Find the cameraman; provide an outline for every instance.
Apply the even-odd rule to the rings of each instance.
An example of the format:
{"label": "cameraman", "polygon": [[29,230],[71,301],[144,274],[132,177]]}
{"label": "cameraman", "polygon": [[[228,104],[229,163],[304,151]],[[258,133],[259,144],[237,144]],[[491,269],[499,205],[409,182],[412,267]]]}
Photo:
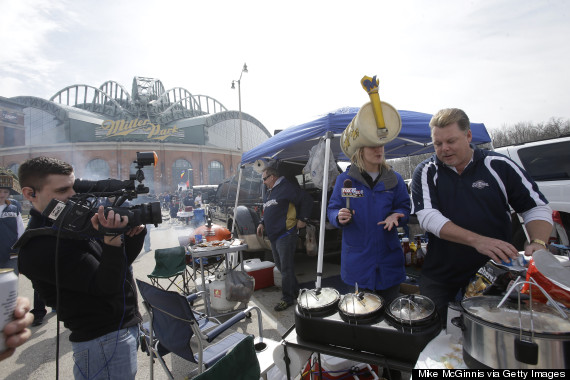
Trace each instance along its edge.
{"label": "cameraman", "polygon": [[[53,234],[41,234],[34,236],[19,249],[19,271],[30,279],[34,288],[50,307],[56,308],[58,317],[71,332],[70,337],[75,365],[73,369],[75,379],[135,379],[137,367],[138,325],[142,319],[138,310],[136,290],[130,266],[141,251],[146,230],[142,224],[129,230],[124,235],[106,236],[102,238],[89,238],[82,235],[57,237],[58,230]],[[19,176],[24,197],[32,203],[31,218],[27,228],[33,232],[43,232],[54,223],[41,214],[53,198],[65,202],[76,193],[73,188],[75,178],[72,166],[55,158],[37,157],[26,161],[19,167]],[[116,214],[111,210],[105,218],[103,205],[97,211],[90,220],[94,228],[125,228],[129,219]]]}

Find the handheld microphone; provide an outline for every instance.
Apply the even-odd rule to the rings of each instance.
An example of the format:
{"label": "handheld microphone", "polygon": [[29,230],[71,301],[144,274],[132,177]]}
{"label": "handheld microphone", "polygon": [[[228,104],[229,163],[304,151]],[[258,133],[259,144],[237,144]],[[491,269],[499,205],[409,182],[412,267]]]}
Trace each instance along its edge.
{"label": "handheld microphone", "polygon": [[352,180],[350,179],[345,179],[343,182],[342,197],[345,197],[346,199],[346,208],[350,210],[350,196],[352,185],[353,187]]}

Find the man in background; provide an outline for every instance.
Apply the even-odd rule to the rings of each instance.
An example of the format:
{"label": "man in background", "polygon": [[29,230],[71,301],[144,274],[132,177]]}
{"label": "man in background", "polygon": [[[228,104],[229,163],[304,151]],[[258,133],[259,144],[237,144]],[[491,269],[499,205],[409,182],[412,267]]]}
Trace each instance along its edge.
{"label": "man in background", "polygon": [[274,311],[283,311],[293,304],[298,294],[299,288],[294,269],[294,257],[298,235],[298,230],[305,227],[310,215],[312,207],[312,197],[299,187],[292,184],[275,169],[270,167],[263,171],[263,182],[267,188],[264,198],[263,217],[257,229],[257,235],[262,236],[266,232],[271,244],[275,265],[282,275],[282,300],[275,306]]}
{"label": "man in background", "polygon": [[11,248],[25,230],[21,214],[21,205],[13,199],[10,199],[10,195],[18,195],[21,191],[19,182],[15,175],[9,169],[0,168],[0,268],[12,268],[18,274],[16,251]]}

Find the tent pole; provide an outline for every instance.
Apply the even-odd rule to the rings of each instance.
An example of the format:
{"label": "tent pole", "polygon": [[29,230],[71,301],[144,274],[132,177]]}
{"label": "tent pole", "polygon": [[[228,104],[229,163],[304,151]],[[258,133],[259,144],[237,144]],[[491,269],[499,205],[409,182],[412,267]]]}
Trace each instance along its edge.
{"label": "tent pole", "polygon": [[[243,165],[240,165],[239,169],[238,182],[236,196],[233,213],[233,217],[231,233],[232,237],[236,227],[236,218],[238,203],[240,191],[241,181],[242,177]],[[230,185],[230,192],[231,190],[231,183]],[[236,230],[236,235],[238,235],[237,231]]]}
{"label": "tent pole", "polygon": [[325,148],[326,146],[322,190],[320,221],[318,254],[317,273],[316,289],[318,293],[321,288],[321,281],[323,265],[324,247],[326,216],[327,203],[328,181],[329,170],[330,148],[331,139],[335,136],[332,132],[328,131],[325,136]]}

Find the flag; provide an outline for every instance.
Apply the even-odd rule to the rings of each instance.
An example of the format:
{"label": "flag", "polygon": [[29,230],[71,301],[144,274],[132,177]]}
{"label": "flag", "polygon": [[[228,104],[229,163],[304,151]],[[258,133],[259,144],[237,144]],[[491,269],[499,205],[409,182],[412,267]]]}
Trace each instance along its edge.
{"label": "flag", "polygon": [[184,177],[185,171],[183,171],[180,176],[180,180],[181,179]]}
{"label": "flag", "polygon": [[189,180],[188,179],[186,183],[188,190],[190,188],[189,184]]}

